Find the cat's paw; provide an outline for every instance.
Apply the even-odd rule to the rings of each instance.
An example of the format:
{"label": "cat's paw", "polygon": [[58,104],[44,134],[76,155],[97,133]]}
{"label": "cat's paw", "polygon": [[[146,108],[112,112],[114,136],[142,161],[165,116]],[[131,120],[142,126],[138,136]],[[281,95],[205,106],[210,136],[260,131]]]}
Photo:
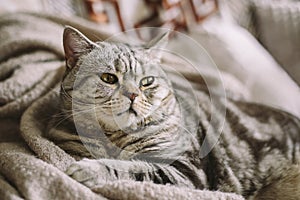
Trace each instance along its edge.
{"label": "cat's paw", "polygon": [[69,168],[64,172],[74,179],[90,188],[92,188],[97,185],[104,183],[109,179],[109,173],[107,167],[102,163],[97,160],[84,159],[71,164]]}

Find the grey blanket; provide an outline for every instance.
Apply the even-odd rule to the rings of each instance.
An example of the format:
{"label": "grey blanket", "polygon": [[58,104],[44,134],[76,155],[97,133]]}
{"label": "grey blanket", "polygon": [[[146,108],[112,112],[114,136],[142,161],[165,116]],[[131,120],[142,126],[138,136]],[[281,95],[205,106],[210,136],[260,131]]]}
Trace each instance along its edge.
{"label": "grey blanket", "polygon": [[122,181],[107,182],[92,189],[86,187],[66,175],[64,171],[75,159],[53,143],[44,136],[47,125],[57,108],[58,102],[58,85],[64,71],[64,57],[62,47],[62,34],[64,25],[70,25],[76,27],[92,39],[107,38],[109,34],[96,25],[78,18],[64,19],[52,16],[24,13],[15,13],[0,16],[0,199],[124,199],[223,199],[234,200],[243,199],[241,196],[214,191],[204,191],[165,185],[158,185],[148,182]]}

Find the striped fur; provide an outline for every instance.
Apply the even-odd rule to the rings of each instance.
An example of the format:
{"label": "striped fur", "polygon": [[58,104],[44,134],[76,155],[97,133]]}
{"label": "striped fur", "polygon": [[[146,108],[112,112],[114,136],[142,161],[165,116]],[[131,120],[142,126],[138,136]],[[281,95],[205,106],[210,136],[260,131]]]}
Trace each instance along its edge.
{"label": "striped fur", "polygon": [[[54,119],[54,128],[50,128],[48,135],[52,140],[62,148],[79,159],[86,157],[70,166],[67,173],[78,181],[90,187],[107,180],[126,179],[133,179],[139,181],[152,181],[159,184],[171,184],[193,188],[215,190],[240,194],[250,199],[254,198],[261,199],[265,197],[258,191],[263,191],[270,197],[273,185],[280,189],[280,185],[290,185],[285,181],[293,181],[300,186],[300,182],[295,179],[286,177],[294,177],[288,171],[299,177],[299,148],[300,120],[289,114],[266,106],[228,100],[226,106],[226,118],[222,133],[217,143],[209,154],[205,158],[200,157],[200,147],[205,137],[211,138],[207,133],[211,112],[210,95],[205,91],[197,91],[196,95],[201,104],[198,113],[190,100],[192,95],[186,92],[185,86],[178,86],[173,81],[173,86],[159,66],[159,57],[152,48],[158,48],[164,38],[155,39],[150,45],[143,48],[124,44],[108,43],[104,42],[96,43],[91,42],[78,31],[71,28],[66,28],[64,36],[66,58],[68,67],[61,88],[61,105],[64,116],[67,120],[59,123]],[[107,72],[117,74],[119,85],[108,85],[101,82],[99,74]],[[155,82],[146,89],[138,85],[141,79],[150,75],[155,77]],[[130,102],[131,96],[127,93],[137,93],[134,101]],[[224,100],[220,98],[219,102],[224,104]],[[132,114],[129,109],[135,109]],[[76,132],[81,132],[79,137]]]}

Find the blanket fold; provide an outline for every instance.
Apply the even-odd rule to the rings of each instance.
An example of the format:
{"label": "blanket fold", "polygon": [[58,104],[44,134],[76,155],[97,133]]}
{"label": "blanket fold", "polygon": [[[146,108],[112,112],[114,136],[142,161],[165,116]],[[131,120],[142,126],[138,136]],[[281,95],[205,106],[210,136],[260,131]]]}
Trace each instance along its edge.
{"label": "blanket fold", "polygon": [[[24,144],[8,143],[3,143],[0,145],[1,155],[0,168],[1,172],[9,182],[14,183],[15,186],[25,199],[105,199],[98,195],[97,195],[87,188],[84,187],[79,183],[71,179],[64,173],[60,170],[52,165],[45,162],[38,158],[28,150]],[[17,194],[11,194],[10,193],[5,195],[10,197]]]}
{"label": "blanket fold", "polygon": [[[77,182],[68,176],[64,172],[71,163],[75,162],[75,157],[67,153],[45,136],[49,121],[57,114],[59,107],[58,96],[59,84],[64,71],[64,58],[62,46],[62,34],[64,25],[72,25],[93,39],[105,39],[111,35],[104,31],[98,26],[80,19],[63,19],[53,16],[30,13],[15,13],[0,16],[0,147],[0,199],[7,199],[131,199],[203,199],[238,200],[243,198],[238,195],[219,192],[195,190],[167,185],[157,185],[149,182],[119,181],[108,182],[98,186],[92,190]],[[197,79],[191,75],[191,79]]]}

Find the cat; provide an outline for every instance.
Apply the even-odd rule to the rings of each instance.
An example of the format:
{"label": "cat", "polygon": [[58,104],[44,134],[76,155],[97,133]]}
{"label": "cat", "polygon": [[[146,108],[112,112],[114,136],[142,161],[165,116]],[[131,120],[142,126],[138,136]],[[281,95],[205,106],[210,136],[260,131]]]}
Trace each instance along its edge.
{"label": "cat", "polygon": [[[197,91],[197,97],[202,102],[198,105],[190,103],[191,94],[187,92],[184,86],[171,81],[161,67],[162,50],[168,41],[168,34],[164,34],[155,38],[145,45],[130,45],[125,43],[109,42],[93,42],[77,30],[71,27],[66,27],[63,36],[63,40],[66,62],[66,71],[61,84],[60,99],[61,109],[67,120],[59,126],[68,126],[73,134],[53,135],[49,131],[49,136],[62,148],[71,154],[79,155],[78,160],[67,169],[66,173],[79,182],[91,188],[106,181],[120,179],[142,181],[151,181],[158,184],[170,184],[182,187],[237,193],[248,199],[299,199],[300,195],[299,160],[300,146],[300,120],[286,112],[262,105],[227,99],[226,110],[226,116],[222,132],[217,143],[207,156],[201,156],[201,145],[205,139],[213,141],[208,129],[212,128],[212,133],[218,131],[216,127],[208,124],[213,111],[218,113],[218,109],[211,109],[210,97],[208,91]],[[224,103],[221,96],[218,103]],[[176,86],[181,89],[175,90]]]}

